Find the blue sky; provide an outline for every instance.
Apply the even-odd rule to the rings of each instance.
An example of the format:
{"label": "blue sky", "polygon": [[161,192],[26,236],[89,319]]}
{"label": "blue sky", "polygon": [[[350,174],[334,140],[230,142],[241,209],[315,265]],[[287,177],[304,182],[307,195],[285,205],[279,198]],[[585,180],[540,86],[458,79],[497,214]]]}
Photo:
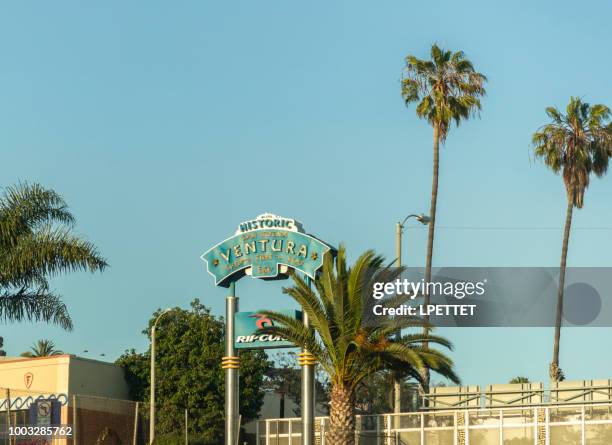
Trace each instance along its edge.
{"label": "blue sky", "polygon": [[[451,49],[461,49],[490,80],[481,117],[452,130],[442,154],[437,238],[434,261],[436,266],[557,266],[559,258],[565,200],[561,179],[530,158],[530,136],[545,120],[545,106],[565,106],[571,94],[612,106],[609,18],[612,8],[608,1],[545,1],[534,2],[448,1],[418,2],[159,2],[21,2],[3,5],[0,17],[0,142],[0,185],[23,180],[37,181],[62,193],[78,219],[77,231],[97,244],[112,266],[102,275],[74,274],[52,280],[55,289],[64,295],[77,327],[70,333],[38,324],[0,325],[9,354],[18,354],[39,338],[49,338],[66,351],[96,358],[103,353],[112,360],[127,348],[145,349],[148,341],[140,332],[156,307],[185,306],[195,296],[221,314],[225,290],[215,288],[198,256],[234,231],[237,224],[265,211],[300,219],[308,230],[333,244],[345,241],[352,259],[369,247],[392,257],[394,223],[408,213],[427,211],[430,191],[432,130],[401,102],[399,80],[404,58],[409,52],[424,58],[432,42]],[[503,382],[518,374],[544,381],[551,355],[552,329],[463,329],[443,332],[457,343],[453,357],[466,384]],[[612,357],[602,355],[600,345],[612,337],[612,329],[564,329],[562,340],[562,366],[569,378],[611,377]],[[576,230],[572,234],[568,264],[574,266],[612,266],[612,230]],[[584,209],[575,213],[575,228],[612,227],[611,177],[591,182]],[[293,307],[278,285],[244,280],[238,286],[242,309]],[[403,253],[407,265],[424,264],[425,230],[408,228]],[[544,227],[552,230],[466,230],[453,227]]]}

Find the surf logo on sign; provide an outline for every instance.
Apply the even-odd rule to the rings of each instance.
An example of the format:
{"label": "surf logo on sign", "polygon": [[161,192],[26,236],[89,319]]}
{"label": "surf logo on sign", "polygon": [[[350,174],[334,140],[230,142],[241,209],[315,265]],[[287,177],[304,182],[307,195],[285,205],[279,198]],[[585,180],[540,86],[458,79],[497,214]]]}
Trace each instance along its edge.
{"label": "surf logo on sign", "polygon": [[[251,335],[240,335],[236,337],[236,344],[246,344],[258,342],[269,343],[274,344],[272,343],[284,341],[284,339],[278,335],[262,334],[254,333]],[[274,323],[271,319],[259,313],[255,313],[249,316],[249,318],[256,318],[255,325],[258,331],[262,330],[267,327],[273,327]]]}
{"label": "surf logo on sign", "polygon": [[257,329],[260,330],[264,329],[266,327],[270,327],[274,326],[274,325],[273,321],[269,318],[261,314],[255,314],[248,316],[251,318],[257,318],[256,325]]}

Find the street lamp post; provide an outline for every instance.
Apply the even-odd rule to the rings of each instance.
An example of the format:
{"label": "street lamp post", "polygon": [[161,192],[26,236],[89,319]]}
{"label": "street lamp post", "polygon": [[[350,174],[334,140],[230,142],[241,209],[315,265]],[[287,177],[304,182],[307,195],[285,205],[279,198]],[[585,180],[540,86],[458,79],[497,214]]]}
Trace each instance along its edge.
{"label": "street lamp post", "polygon": [[155,341],[156,327],[158,322],[163,315],[171,311],[171,309],[167,308],[160,313],[155,320],[151,329],[151,345],[150,368],[150,378],[151,382],[150,387],[150,419],[149,444],[152,445],[155,438]]}
{"label": "street lamp post", "polygon": [[[396,267],[400,268],[402,265],[401,257],[402,245],[402,237],[404,226],[409,218],[414,218],[422,224],[426,225],[430,222],[430,218],[423,214],[410,214],[401,222],[396,222]],[[401,413],[401,382],[399,378],[394,378],[394,413],[397,414]],[[398,339],[402,334],[398,330],[397,335]]]}

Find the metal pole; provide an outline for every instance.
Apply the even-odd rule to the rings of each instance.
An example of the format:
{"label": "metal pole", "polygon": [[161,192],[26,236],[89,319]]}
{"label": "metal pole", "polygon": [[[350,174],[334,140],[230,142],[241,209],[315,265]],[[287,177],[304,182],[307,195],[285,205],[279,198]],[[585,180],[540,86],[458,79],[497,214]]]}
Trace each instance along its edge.
{"label": "metal pole", "polygon": [[155,322],[151,330],[151,346],[150,369],[150,413],[149,440],[149,444],[151,445],[154,443],[155,435],[155,339],[156,327]]}
{"label": "metal pole", "polygon": [[234,322],[235,314],[238,309],[238,299],[235,295],[235,282],[230,283],[230,294],[226,298],[226,329],[225,346],[226,364],[224,364],[225,372],[225,445],[236,445],[238,437],[237,425],[238,419],[238,393],[239,363],[237,359],[235,361],[236,353],[234,346]]}
{"label": "metal pole", "polygon": [[150,369],[150,378],[151,382],[150,387],[150,423],[149,432],[150,436],[149,440],[149,444],[152,445],[155,438],[155,387],[156,383],[155,376],[155,362],[156,342],[155,338],[156,332],[156,327],[158,322],[162,316],[170,311],[169,308],[162,311],[155,320],[151,329],[151,346]]}
{"label": "metal pole", "polygon": [[[394,402],[393,409],[395,414],[401,413],[401,383],[400,379],[395,376],[393,384],[394,392]],[[396,225],[396,268],[401,268],[402,234],[403,228],[402,224],[398,222]],[[399,422],[399,416],[394,416],[394,422]],[[397,338],[401,337],[401,331],[396,333]]]}
{"label": "metal pole", "polygon": [[134,425],[133,440],[133,445],[137,445],[137,441],[139,424],[139,408],[140,402],[137,401],[135,405]]}
{"label": "metal pole", "polygon": [[7,388],[6,391],[6,429],[5,444],[7,444],[7,440],[10,440],[10,436],[9,433],[11,424],[10,423],[10,407],[11,403],[10,398],[10,389]]}
{"label": "metal pole", "polygon": [[72,415],[73,419],[72,432],[73,433],[72,440],[73,445],[78,445],[77,434],[78,434],[77,429],[77,409],[76,398],[76,394],[73,394],[72,400],[73,404],[72,409]]}
{"label": "metal pole", "polygon": [[[302,391],[301,400],[302,422],[302,445],[314,445],[314,375],[314,365],[310,364],[304,364],[302,367]],[[310,325],[307,313],[303,310],[302,318],[304,326],[309,327]],[[305,349],[302,349],[302,353],[309,352]],[[310,286],[310,281],[307,277],[307,280]]]}
{"label": "metal pole", "polygon": [[189,410],[185,409],[185,445],[188,445],[188,411]]}

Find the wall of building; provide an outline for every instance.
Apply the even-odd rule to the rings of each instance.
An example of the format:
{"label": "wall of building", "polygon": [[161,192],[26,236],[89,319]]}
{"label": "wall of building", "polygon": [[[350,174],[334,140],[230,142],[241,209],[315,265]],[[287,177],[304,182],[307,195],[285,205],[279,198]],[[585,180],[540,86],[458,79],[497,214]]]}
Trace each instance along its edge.
{"label": "wall of building", "polygon": [[114,364],[78,357],[71,357],[69,369],[69,380],[68,395],[74,394],[94,396],[125,400],[129,399],[129,390],[124,377],[124,372],[122,368]]}
{"label": "wall of building", "polygon": [[62,355],[61,356],[38,358],[19,358],[0,360],[0,388],[10,388],[12,397],[34,393],[45,394],[68,393],[70,355]]}
{"label": "wall of building", "polygon": [[129,400],[129,392],[122,368],[112,363],[103,362],[69,355],[58,356],[37,358],[12,358],[0,360],[0,388],[10,388],[12,396],[39,394],[51,394],[84,395]]}

